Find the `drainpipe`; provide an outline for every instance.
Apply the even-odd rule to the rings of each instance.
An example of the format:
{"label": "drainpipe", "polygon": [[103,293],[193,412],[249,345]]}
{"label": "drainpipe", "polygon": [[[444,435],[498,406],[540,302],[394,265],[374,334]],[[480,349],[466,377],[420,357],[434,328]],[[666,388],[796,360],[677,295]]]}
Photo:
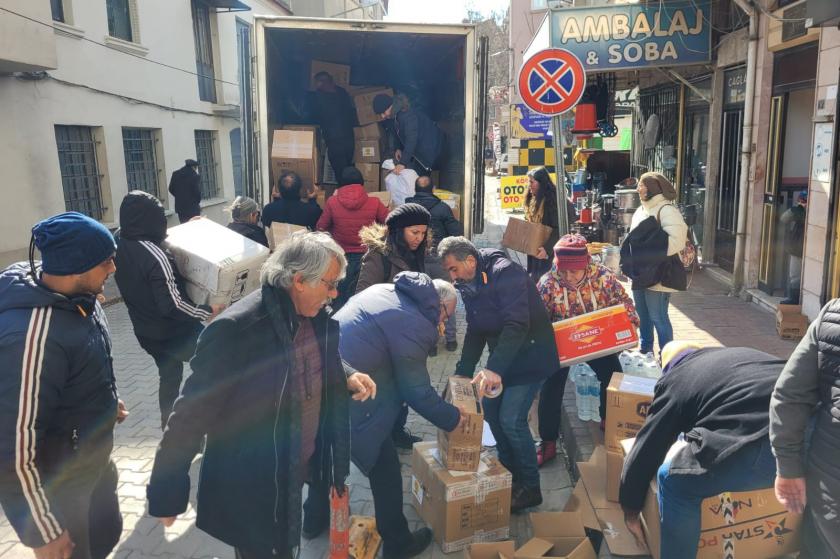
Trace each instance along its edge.
{"label": "drainpipe", "polygon": [[739,295],[744,286],[745,254],[747,219],[747,212],[749,204],[749,179],[752,156],[752,140],[754,99],[758,37],[758,13],[753,4],[754,0],[733,0],[749,17],[749,36],[746,75],[746,92],[741,153],[741,168],[739,180],[739,200],[732,290],[734,295]]}

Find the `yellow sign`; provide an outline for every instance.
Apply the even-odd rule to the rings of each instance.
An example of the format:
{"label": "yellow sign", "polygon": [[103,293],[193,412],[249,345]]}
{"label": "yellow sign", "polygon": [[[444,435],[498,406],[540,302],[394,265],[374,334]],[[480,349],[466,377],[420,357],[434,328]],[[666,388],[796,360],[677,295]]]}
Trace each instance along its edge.
{"label": "yellow sign", "polygon": [[[502,209],[520,209],[524,208],[525,199],[529,186],[529,178],[526,176],[506,176],[501,178],[500,196]],[[556,173],[550,173],[551,179],[556,185]]]}

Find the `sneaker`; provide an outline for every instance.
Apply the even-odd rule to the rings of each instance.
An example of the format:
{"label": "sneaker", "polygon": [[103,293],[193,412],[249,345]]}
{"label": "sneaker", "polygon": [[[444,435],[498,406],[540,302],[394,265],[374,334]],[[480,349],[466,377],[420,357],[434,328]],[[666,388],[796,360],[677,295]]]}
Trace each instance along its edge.
{"label": "sneaker", "polygon": [[451,341],[447,341],[445,346],[447,351],[452,352],[456,351],[458,347],[458,343],[455,339]]}
{"label": "sneaker", "polygon": [[538,467],[542,467],[546,463],[556,458],[557,452],[556,441],[543,441],[537,450],[537,457]]}
{"label": "sneaker", "polygon": [[424,527],[414,532],[411,536],[411,540],[399,546],[399,549],[390,549],[386,543],[383,547],[383,559],[406,559],[417,556],[425,550],[430,544],[432,540],[432,531],[428,528]]}
{"label": "sneaker", "polygon": [[543,500],[540,488],[536,487],[521,486],[512,494],[511,507],[511,513],[514,514],[522,511],[528,508],[535,507],[542,504]]}
{"label": "sneaker", "polygon": [[413,448],[413,444],[421,441],[422,438],[411,434],[407,429],[403,428],[401,431],[392,433],[392,440],[395,446],[398,448],[410,450]]}

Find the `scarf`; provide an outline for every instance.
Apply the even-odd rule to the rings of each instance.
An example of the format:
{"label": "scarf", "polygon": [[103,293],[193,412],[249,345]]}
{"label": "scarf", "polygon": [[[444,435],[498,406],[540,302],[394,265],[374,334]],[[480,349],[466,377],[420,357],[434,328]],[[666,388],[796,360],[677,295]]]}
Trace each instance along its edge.
{"label": "scarf", "polygon": [[545,207],[544,202],[545,198],[539,202],[537,200],[537,196],[531,196],[530,202],[526,203],[525,214],[526,221],[533,223],[542,223],[543,221]]}

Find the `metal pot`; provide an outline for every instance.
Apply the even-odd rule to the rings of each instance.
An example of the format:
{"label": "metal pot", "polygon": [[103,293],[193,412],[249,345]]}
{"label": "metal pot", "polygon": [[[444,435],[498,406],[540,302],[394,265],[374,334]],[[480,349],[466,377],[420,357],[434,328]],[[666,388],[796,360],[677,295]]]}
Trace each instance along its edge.
{"label": "metal pot", "polygon": [[633,189],[623,189],[614,191],[616,207],[625,210],[634,210],[641,205],[639,195],[637,191]]}
{"label": "metal pot", "polygon": [[617,212],[617,220],[619,224],[623,225],[628,228],[631,226],[632,220],[635,210],[624,209],[624,210]]}

